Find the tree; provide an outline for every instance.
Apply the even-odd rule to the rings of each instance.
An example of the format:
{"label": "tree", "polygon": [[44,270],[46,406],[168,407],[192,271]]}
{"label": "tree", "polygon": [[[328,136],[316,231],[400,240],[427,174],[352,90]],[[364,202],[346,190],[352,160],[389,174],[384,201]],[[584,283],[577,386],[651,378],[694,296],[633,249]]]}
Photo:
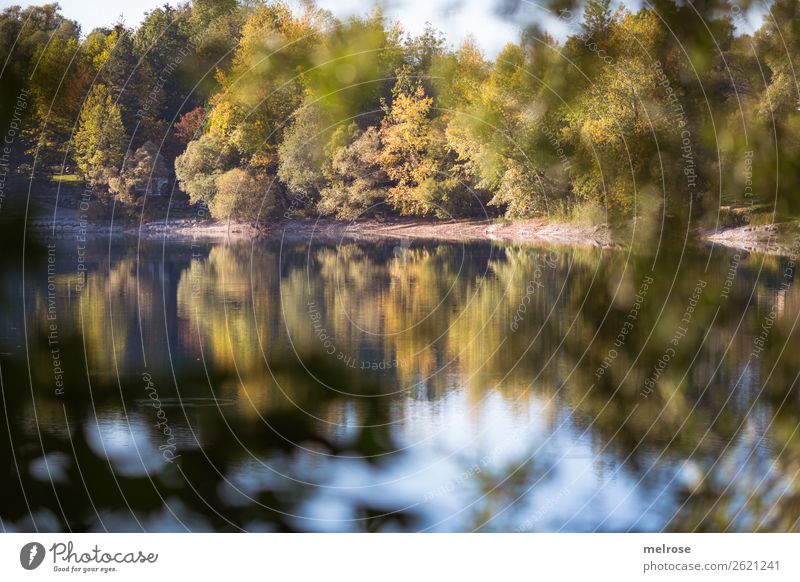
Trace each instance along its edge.
{"label": "tree", "polygon": [[[757,176],[757,191],[770,194],[766,199],[776,202],[779,212],[795,216],[800,215],[800,198],[796,186],[800,177],[800,165],[796,153],[800,144],[800,87],[797,76],[800,69],[800,4],[791,0],[777,0],[770,8],[770,14],[754,36],[756,50],[750,48],[748,52],[758,54],[758,72],[751,84],[759,89],[755,110],[758,116],[750,120],[749,143],[743,145],[748,149],[757,151],[754,161],[753,175]],[[768,84],[764,88],[764,76]],[[739,150],[737,157],[742,157]]]}
{"label": "tree", "polygon": [[315,201],[319,198],[319,193],[326,183],[323,166],[330,161],[326,154],[326,145],[333,131],[324,112],[315,103],[308,103],[298,110],[291,125],[287,130],[279,149],[279,160],[278,176],[291,192],[299,195],[308,200]]}
{"label": "tree", "polygon": [[253,222],[268,217],[274,213],[277,207],[279,196],[277,196],[278,185],[274,179],[270,179],[268,175],[251,169],[235,168],[216,176],[216,188],[217,192],[209,204],[209,210],[215,218]]}
{"label": "tree", "polygon": [[110,191],[118,196],[120,201],[127,203],[134,203],[149,195],[159,195],[161,186],[168,178],[167,167],[155,144],[149,141],[144,144],[131,155],[127,156],[120,171],[115,173],[108,181]]}
{"label": "tree", "polygon": [[197,107],[180,116],[177,122],[172,125],[162,146],[161,153],[169,167],[173,167],[176,157],[184,152],[189,142],[200,137],[203,124],[205,120],[205,111],[203,107]]}
{"label": "tree", "polygon": [[387,111],[380,130],[382,148],[377,162],[396,184],[389,189],[389,201],[402,214],[427,214],[434,210],[422,200],[421,191],[424,185],[436,175],[436,162],[432,155],[433,143],[429,114],[434,100],[425,94],[422,84],[418,84],[410,94],[402,91],[395,97]]}
{"label": "tree", "polygon": [[[326,173],[330,185],[322,190],[318,209],[322,214],[335,216],[339,219],[353,220],[386,211],[385,202],[391,182],[379,163],[381,148],[379,132],[375,127],[369,127],[359,135],[357,125],[352,125],[338,129],[327,152],[332,161]],[[352,135],[358,136],[353,140]]]}
{"label": "tree", "polygon": [[235,0],[200,0],[191,2],[190,15],[188,19],[181,18],[179,24],[182,34],[192,43],[193,49],[181,63],[181,71],[186,73],[185,86],[195,88],[197,95],[206,99],[212,96],[220,90],[220,76],[214,75],[215,71],[226,72],[230,70],[236,47],[240,39],[243,25],[254,9],[255,2],[245,2],[239,3]]}
{"label": "tree", "polygon": [[89,86],[89,79],[80,60],[76,57],[79,51],[79,27],[71,21],[64,21],[45,44],[38,46],[34,56],[36,67],[30,74],[28,82],[33,98],[33,110],[38,122],[32,125],[30,135],[34,139],[38,160],[49,166],[62,161],[74,122],[80,111],[81,105]]}
{"label": "tree", "polygon": [[[0,131],[5,132],[14,116],[18,116],[17,124],[33,116],[36,122],[28,124],[20,139],[11,144],[15,160],[21,163],[23,153],[31,154],[33,146],[40,145],[39,156],[49,162],[54,161],[69,135],[64,133],[65,120],[74,121],[85,92],[82,87],[76,92],[74,83],[81,75],[67,75],[62,90],[57,90],[64,74],[66,64],[75,52],[80,31],[77,23],[62,16],[56,3],[23,8],[12,6],[0,12],[0,68],[2,75],[0,86]],[[24,109],[17,108],[17,102],[24,89],[33,94]],[[72,100],[79,96],[81,100]]]}
{"label": "tree", "polygon": [[96,73],[101,83],[105,84],[119,107],[123,124],[127,133],[131,137],[133,147],[138,147],[146,141],[160,142],[167,130],[167,122],[160,117],[165,97],[164,89],[157,86],[155,75],[147,59],[140,59],[135,48],[134,32],[118,22],[112,29],[96,29],[87,37],[82,47],[83,57],[89,68]]}
{"label": "tree", "polygon": [[[198,93],[194,90],[199,72],[192,70],[192,63],[185,50],[190,41],[188,23],[194,10],[187,4],[174,8],[168,5],[154,9],[146,14],[141,24],[133,35],[133,45],[134,53],[152,73],[152,77],[159,80],[162,97],[155,105],[159,108],[151,113],[157,118],[171,121],[179,111],[191,108],[198,103]],[[209,69],[203,69],[204,74]]]}
{"label": "tree", "polygon": [[606,39],[609,33],[612,20],[612,13],[610,5],[610,0],[588,0],[583,15],[582,29],[585,36],[590,39],[596,42],[600,42]]}
{"label": "tree", "polygon": [[300,105],[304,97],[303,81],[298,72],[309,69],[309,57],[319,36],[315,23],[313,11],[296,18],[288,5],[277,3],[258,6],[252,10],[242,28],[241,36],[229,71],[217,73],[222,90],[212,98],[208,122],[208,131],[219,134],[235,146],[246,162],[272,173],[278,169],[278,147],[282,140],[285,127],[292,114]]}
{"label": "tree", "polygon": [[123,125],[119,107],[114,101],[110,92],[104,84],[97,84],[92,89],[81,112],[78,129],[74,135],[72,142],[76,162],[83,175],[94,185],[106,184],[108,171],[114,169],[119,169],[128,140]]}
{"label": "tree", "polygon": [[447,120],[441,116],[434,117],[433,98],[427,96],[421,83],[410,80],[401,72],[394,91],[395,95],[390,106],[385,107],[386,114],[381,124],[380,133],[382,149],[377,162],[395,184],[389,190],[389,201],[401,214],[434,215],[445,218],[473,213],[481,203],[480,197],[471,190],[464,164],[459,161],[456,151],[449,146],[445,133]]}
{"label": "tree", "polygon": [[434,82],[434,71],[440,60],[446,53],[446,45],[444,35],[428,23],[423,33],[415,37],[409,36],[404,45],[404,63],[408,68],[409,74],[423,85],[426,95],[436,95],[436,86]]}
{"label": "tree", "polygon": [[211,134],[205,134],[198,139],[189,143],[184,153],[177,157],[175,163],[175,172],[181,187],[189,196],[193,203],[201,202],[210,205],[214,199],[217,192],[217,177],[235,166],[238,160],[233,148],[217,135]]}
{"label": "tree", "polygon": [[311,68],[303,74],[303,80],[307,95],[306,101],[313,103],[327,121],[329,126],[354,120],[363,129],[368,125],[377,123],[380,118],[380,99],[389,97],[394,83],[392,79],[395,71],[403,65],[404,56],[400,39],[401,32],[397,26],[389,27],[381,11],[376,9],[372,14],[365,18],[352,17],[341,23],[331,22],[323,15],[318,27],[324,31],[311,54]]}
{"label": "tree", "polygon": [[669,167],[668,159],[680,160],[680,130],[675,112],[666,98],[665,85],[677,90],[680,85],[666,77],[661,79],[653,58],[661,57],[661,62],[670,62],[662,52],[666,31],[653,11],[643,9],[637,13],[620,13],[619,18],[612,23],[607,43],[609,54],[613,56],[614,66],[598,65],[589,69],[592,82],[577,93],[565,118],[568,122],[562,133],[573,149],[574,170],[573,187],[575,194],[584,201],[601,204],[618,216],[629,216],[634,212],[639,195],[650,186],[658,187],[661,178],[668,178],[674,182],[670,192],[676,196],[676,204],[684,208],[689,208],[687,197],[677,198],[687,194],[686,180],[676,180],[677,172],[665,177],[658,175],[661,165]]}
{"label": "tree", "polygon": [[199,136],[199,132],[205,119],[205,111],[203,107],[198,107],[181,116],[175,124],[173,128],[174,134],[178,141],[185,145]]}
{"label": "tree", "polygon": [[[484,72],[474,51],[465,46],[453,67],[457,71],[463,70],[459,83],[466,87],[452,97],[462,113],[451,115],[446,132],[449,146],[457,153],[464,172],[477,189],[492,193],[489,205],[499,207],[508,217],[521,218],[550,213],[556,207],[561,210],[569,205],[569,195],[565,145],[561,143],[555,115],[550,110],[549,96],[539,79],[550,79],[556,67],[551,56],[537,44],[530,46],[523,44],[509,44],[503,49],[490,69]],[[477,89],[468,91],[469,85]]]}

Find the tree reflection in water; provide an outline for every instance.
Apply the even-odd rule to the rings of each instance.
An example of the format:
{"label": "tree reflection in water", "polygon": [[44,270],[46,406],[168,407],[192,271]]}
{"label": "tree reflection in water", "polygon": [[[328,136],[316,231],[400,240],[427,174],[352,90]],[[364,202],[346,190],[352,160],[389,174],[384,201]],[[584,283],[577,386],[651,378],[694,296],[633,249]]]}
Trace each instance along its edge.
{"label": "tree reflection in water", "polygon": [[[52,252],[27,250],[24,281],[19,254],[9,253],[3,265],[2,439],[0,516],[5,530],[322,530],[455,530],[550,531],[563,530],[788,531],[797,530],[800,453],[794,346],[799,298],[790,259],[696,247],[681,255],[578,248],[412,242],[398,255],[396,241],[336,244],[299,242],[235,244],[141,242],[96,240],[86,252],[86,282],[81,289],[74,240],[63,239]],[[63,370],[64,394],[55,393],[55,359]],[[52,254],[55,267],[48,282],[48,257]]]}

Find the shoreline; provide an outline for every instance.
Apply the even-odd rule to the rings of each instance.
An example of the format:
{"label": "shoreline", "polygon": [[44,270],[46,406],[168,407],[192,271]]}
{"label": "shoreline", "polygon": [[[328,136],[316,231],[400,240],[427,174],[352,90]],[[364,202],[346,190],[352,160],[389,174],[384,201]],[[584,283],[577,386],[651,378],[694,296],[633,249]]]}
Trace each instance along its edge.
{"label": "shoreline", "polygon": [[[132,226],[116,225],[112,226],[69,219],[57,219],[39,217],[30,221],[28,226],[35,233],[62,237],[80,234],[89,236],[102,235],[127,236],[176,240],[189,239],[222,240],[283,240],[297,241],[314,239],[327,242],[348,241],[366,241],[411,239],[461,243],[487,241],[552,244],[611,249],[625,247],[623,243],[616,241],[607,225],[595,225],[538,219],[503,221],[469,219],[444,221],[428,219],[394,218],[386,220],[338,221],[334,219],[286,219],[254,224],[213,220],[180,219],[160,220]],[[800,250],[800,222],[722,228],[715,231],[707,230],[697,231],[699,242],[750,252],[788,256]]]}
{"label": "shoreline", "polygon": [[293,241],[314,239],[329,242],[346,241],[373,241],[383,239],[406,239],[457,242],[503,241],[515,243],[545,243],[606,248],[619,247],[613,240],[609,229],[604,225],[592,225],[535,219],[503,222],[471,219],[445,221],[395,218],[386,220],[340,221],[325,218],[313,219],[287,219],[253,224],[214,220],[202,221],[187,219],[148,222],[137,226],[105,225],[71,219],[40,218],[30,220],[28,227],[35,233],[59,236],[88,235],[139,236],[144,238],[231,240],[280,239]]}
{"label": "shoreline", "polygon": [[[105,235],[174,240],[279,240],[301,241],[314,239],[327,242],[395,240],[410,239],[460,243],[493,241],[523,244],[550,244],[607,249],[628,248],[630,241],[620,241],[606,224],[561,221],[543,218],[511,220],[470,218],[449,220],[400,217],[346,221],[320,217],[265,220],[256,224],[213,219],[201,219],[186,213],[186,208],[182,208],[170,219],[154,218],[140,224],[104,224],[95,220],[80,220],[78,209],[58,205],[54,197],[40,196],[33,199],[36,215],[27,225],[35,234],[61,237],[78,235],[95,236]],[[693,228],[696,243],[765,254],[786,256],[800,252],[800,221],[793,220],[759,225],[725,226],[715,229]],[[160,210],[167,216],[173,211],[171,205]],[[70,194],[64,193],[61,200],[70,199]]]}
{"label": "shoreline", "polygon": [[725,228],[715,231],[702,232],[701,237],[706,242],[732,249],[763,254],[792,257],[800,251],[800,221],[785,222],[759,225],[748,225]]}
{"label": "shoreline", "polygon": [[554,222],[542,219],[536,219],[504,222],[470,219],[441,221],[435,220],[413,219],[368,220],[351,222],[345,222],[328,219],[302,219],[282,221],[267,225],[266,237],[271,238],[281,237],[290,240],[305,239],[338,240],[419,239],[447,242],[503,241],[517,243],[548,243],[611,248],[615,246],[609,230],[604,226]]}

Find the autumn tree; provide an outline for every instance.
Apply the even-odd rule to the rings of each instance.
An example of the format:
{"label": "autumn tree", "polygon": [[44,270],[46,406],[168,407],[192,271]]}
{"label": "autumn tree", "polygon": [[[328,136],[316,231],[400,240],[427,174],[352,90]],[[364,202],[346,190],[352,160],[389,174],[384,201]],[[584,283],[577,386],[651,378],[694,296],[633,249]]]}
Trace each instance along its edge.
{"label": "autumn tree", "polygon": [[89,94],[80,115],[78,129],[71,140],[75,160],[81,172],[94,185],[107,184],[109,170],[119,169],[127,146],[127,139],[122,120],[119,106],[115,102],[109,89],[103,84],[95,84]]}
{"label": "autumn tree", "polygon": [[36,65],[29,77],[29,85],[33,98],[32,113],[36,115],[37,123],[31,126],[29,134],[39,162],[49,166],[62,163],[74,122],[80,111],[82,103],[90,84],[90,76],[79,57],[80,46],[79,27],[72,21],[64,20],[46,43],[38,46],[34,59]]}
{"label": "autumn tree", "polygon": [[345,127],[341,127],[331,141],[327,154],[332,159],[326,173],[329,185],[322,190],[318,210],[325,215],[334,215],[337,219],[352,220],[386,212],[385,202],[392,183],[384,169],[380,166],[381,145],[379,131],[372,126],[360,133],[356,124]]}
{"label": "autumn tree", "polygon": [[220,174],[216,177],[216,194],[209,203],[209,208],[213,216],[218,218],[252,222],[270,217],[275,211],[278,206],[279,200],[277,193],[280,187],[276,180],[257,170],[246,168],[234,168],[224,173]]}
{"label": "autumn tree", "polygon": [[159,195],[161,186],[165,183],[168,177],[168,171],[164,160],[155,144],[148,141],[134,152],[125,157],[121,168],[118,172],[114,167],[108,180],[109,191],[118,196],[119,200],[125,203],[135,203],[143,199],[147,196]]}
{"label": "autumn tree", "polygon": [[181,187],[189,196],[192,203],[200,203],[211,204],[217,192],[217,178],[223,173],[237,166],[238,158],[234,149],[219,136],[212,134],[206,134],[189,143],[185,151],[175,160],[175,172]]}
{"label": "autumn tree", "polygon": [[200,130],[205,120],[205,110],[201,107],[197,107],[182,115],[174,125],[174,134],[178,141],[185,146],[192,140],[199,136]]}
{"label": "autumn tree", "polygon": [[217,73],[222,89],[211,99],[207,130],[222,137],[234,145],[247,162],[271,173],[276,171],[278,163],[277,151],[292,113],[298,108],[303,99],[303,84],[298,72],[308,68],[309,57],[318,35],[315,25],[316,11],[310,10],[295,18],[288,5],[275,3],[259,6],[253,10],[243,26],[240,40],[235,52],[230,71]]}

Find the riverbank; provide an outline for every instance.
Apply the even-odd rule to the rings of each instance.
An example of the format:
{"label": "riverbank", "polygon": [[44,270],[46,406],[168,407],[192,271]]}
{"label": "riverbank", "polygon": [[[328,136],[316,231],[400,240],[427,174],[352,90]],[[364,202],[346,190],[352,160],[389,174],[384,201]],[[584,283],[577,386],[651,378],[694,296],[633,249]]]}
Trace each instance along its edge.
{"label": "riverbank", "polygon": [[203,221],[188,219],[154,221],[137,225],[106,225],[71,218],[54,220],[42,217],[29,222],[29,227],[37,233],[66,237],[81,234],[103,234],[126,235],[150,238],[183,239],[187,238],[208,239],[251,239],[316,240],[328,242],[388,239],[420,239],[453,242],[504,241],[517,243],[534,242],[609,248],[615,246],[609,229],[603,225],[598,226],[575,223],[561,223],[542,219],[505,222],[472,219],[445,221],[412,219],[370,220],[347,222],[325,219],[296,219],[254,224],[212,220]]}
{"label": "riverbank", "polygon": [[347,239],[366,240],[384,238],[437,240],[451,242],[468,242],[489,240],[515,242],[543,242],[608,248],[614,245],[610,232],[606,227],[573,223],[561,223],[541,219],[506,222],[496,222],[488,220],[460,220],[444,221],[409,219],[396,219],[384,221],[371,220],[348,222],[321,219],[317,220],[299,220],[280,222],[267,226],[267,236],[291,239],[303,239],[316,238],[328,240]]}
{"label": "riverbank", "polygon": [[787,221],[779,223],[759,225],[749,225],[727,228],[721,230],[701,233],[702,238],[708,242],[734,249],[773,255],[790,256],[796,255],[800,249],[800,221]]}
{"label": "riverbank", "polygon": [[[608,226],[563,222],[541,219],[510,221],[497,221],[469,219],[446,221],[411,219],[369,220],[346,222],[329,219],[294,219],[254,224],[215,220],[175,219],[146,222],[138,225],[106,224],[80,220],[74,217],[57,219],[40,217],[29,222],[29,229],[41,235],[63,237],[83,235],[113,235],[168,239],[248,240],[257,239],[282,239],[288,241],[314,240],[327,242],[352,241],[373,241],[383,239],[433,240],[447,242],[505,241],[512,243],[541,243],[603,248],[618,248],[626,246],[616,240]],[[800,223],[793,221],[784,223],[724,228],[716,231],[697,231],[699,241],[745,251],[776,255],[791,255],[797,253],[800,239]]]}
{"label": "riverbank", "polygon": [[[37,217],[29,221],[28,227],[38,235],[62,237],[89,235],[113,235],[168,239],[252,239],[317,240],[334,243],[342,240],[421,239],[453,242],[506,241],[512,243],[539,243],[604,248],[627,247],[626,243],[618,239],[607,226],[547,219],[533,219],[512,221],[467,219],[446,221],[414,218],[369,219],[351,222],[322,218],[293,219],[261,222],[256,224],[219,220],[200,220],[197,212],[184,205],[174,209],[166,202],[158,212],[169,219],[148,217],[140,222],[121,213],[114,220],[82,219],[83,213],[50,199],[40,198],[35,203]],[[796,254],[800,237],[800,221],[784,221],[773,224],[748,224],[694,232],[698,241],[752,252],[779,255]],[[749,223],[753,217],[748,214],[742,218]]]}

